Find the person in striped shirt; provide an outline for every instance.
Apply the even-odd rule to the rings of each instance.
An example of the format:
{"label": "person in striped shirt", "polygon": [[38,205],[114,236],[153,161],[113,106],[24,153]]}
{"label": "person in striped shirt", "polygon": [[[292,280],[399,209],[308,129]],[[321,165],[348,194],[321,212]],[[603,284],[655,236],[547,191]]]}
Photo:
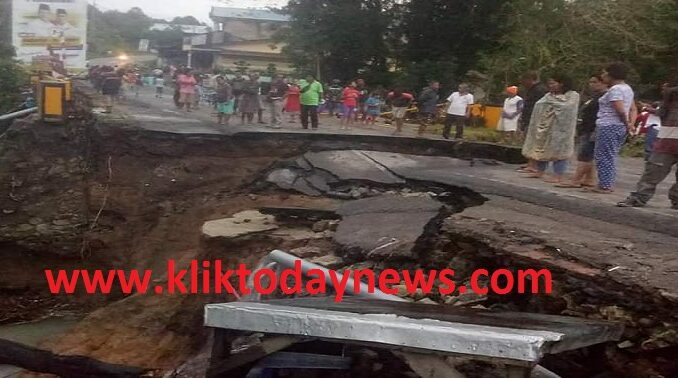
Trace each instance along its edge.
{"label": "person in striped shirt", "polygon": [[[623,201],[618,203],[618,207],[643,207],[654,196],[657,185],[663,181],[671,172],[674,166],[678,165],[678,86],[674,86],[665,91],[663,104],[660,109],[659,114],[663,125],[660,130],[651,155],[646,163],[644,172],[637,186],[637,190],[633,192]],[[669,197],[673,209],[678,210],[678,169],[676,175],[676,181],[669,191]]]}

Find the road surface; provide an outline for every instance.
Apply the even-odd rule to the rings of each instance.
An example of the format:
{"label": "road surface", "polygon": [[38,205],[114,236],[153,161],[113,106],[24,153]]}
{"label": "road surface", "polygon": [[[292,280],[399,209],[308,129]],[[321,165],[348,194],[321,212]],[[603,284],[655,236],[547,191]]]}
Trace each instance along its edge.
{"label": "road surface", "polygon": [[[621,158],[616,192],[612,194],[595,194],[576,189],[561,189],[537,179],[529,179],[515,172],[517,166],[508,164],[490,165],[481,162],[470,169],[443,165],[434,158],[427,158],[426,167],[419,167],[417,171],[448,176],[459,185],[467,184],[482,192],[510,197],[545,206],[553,206],[560,202],[562,210],[570,208],[590,217],[592,213],[616,223],[622,218],[624,224],[632,224],[634,218],[638,218],[641,228],[655,228],[646,221],[657,215],[665,222],[663,230],[672,229],[678,237],[678,222],[670,224],[678,219],[678,211],[670,209],[668,198],[668,189],[673,182],[672,176],[659,186],[656,197],[645,208],[619,209],[614,206],[634,189],[643,171],[644,161],[639,158]],[[303,130],[298,123],[290,123],[286,117],[281,129],[273,129],[255,121],[255,125],[242,125],[238,116],[234,117],[229,126],[217,125],[213,110],[207,105],[188,113],[174,107],[170,93],[161,98],[156,98],[152,88],[142,88],[138,97],[130,93],[124,102],[116,107],[116,114],[136,124],[146,130],[168,133],[187,134],[232,135],[240,133],[288,133],[339,135],[354,135],[357,142],[364,136],[378,136],[384,139],[416,138],[416,125],[406,125],[401,136],[392,136],[395,127],[381,122],[374,126],[355,126],[350,131],[340,130],[339,120],[322,114],[319,131]],[[439,134],[428,133],[424,136],[439,143],[444,141]],[[264,111],[264,122],[269,118]],[[459,163],[466,167],[469,163]],[[571,168],[577,163],[572,161]]]}

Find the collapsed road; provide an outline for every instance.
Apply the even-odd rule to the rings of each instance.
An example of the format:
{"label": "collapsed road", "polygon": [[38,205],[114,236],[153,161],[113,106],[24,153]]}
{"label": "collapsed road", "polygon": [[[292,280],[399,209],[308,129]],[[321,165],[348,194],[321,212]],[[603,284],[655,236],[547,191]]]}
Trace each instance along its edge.
{"label": "collapsed road", "polygon": [[[627,209],[623,215],[598,198],[588,199],[549,190],[534,183],[522,184],[510,176],[520,158],[519,151],[495,145],[369,135],[256,131],[206,132],[211,126],[176,117],[169,125],[137,117],[132,103],[126,113],[94,117],[87,115],[64,126],[45,125],[33,119],[15,122],[0,139],[0,199],[0,254],[0,322],[9,324],[71,314],[82,320],[67,332],[40,340],[38,346],[60,355],[83,355],[108,363],[188,377],[206,375],[214,341],[202,315],[206,304],[236,301],[231,295],[125,295],[115,289],[111,295],[50,295],[42,269],[151,269],[162,272],[170,258],[185,266],[189,261],[221,259],[231,265],[256,266],[271,250],[280,249],[330,269],[369,268],[377,272],[387,269],[455,269],[459,281],[466,282],[474,270],[549,268],[554,278],[552,295],[447,295],[399,292],[399,296],[437,315],[439,306],[486,311],[565,316],[611,323],[625,327],[618,340],[542,357],[540,365],[561,376],[613,376],[650,377],[675,375],[678,338],[676,311],[678,273],[676,215],[658,208]],[[350,347],[352,375],[419,376],[415,367],[397,351],[368,343]],[[444,365],[464,376],[491,377],[506,373],[505,362],[453,356]],[[255,332],[231,345],[236,350],[266,349],[288,353],[307,353],[291,343],[272,342]],[[303,343],[336,356],[337,345]],[[152,108],[145,110],[144,117],[163,115]],[[168,278],[153,276],[154,283],[163,283]],[[327,363],[345,364],[346,360],[333,360]]]}

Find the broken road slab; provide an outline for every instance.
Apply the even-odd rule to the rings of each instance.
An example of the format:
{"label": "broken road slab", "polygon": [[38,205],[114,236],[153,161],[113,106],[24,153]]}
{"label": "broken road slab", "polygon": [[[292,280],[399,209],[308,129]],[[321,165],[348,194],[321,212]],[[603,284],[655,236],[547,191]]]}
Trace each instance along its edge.
{"label": "broken road slab", "polygon": [[[665,208],[650,207],[639,209],[617,208],[615,203],[624,199],[625,194],[635,189],[637,177],[628,178],[623,175],[618,182],[617,194],[607,195],[584,194],[580,190],[560,189],[539,180],[529,180],[516,173],[512,167],[507,170],[507,166],[473,165],[469,161],[443,156],[425,156],[373,151],[362,151],[362,153],[403,179],[410,181],[432,182],[450,186],[471,188],[482,195],[494,195],[512,198],[524,202],[565,211],[574,214],[607,222],[626,225],[678,237],[678,212]],[[665,182],[654,200],[660,203],[664,200],[667,186]],[[637,171],[641,172],[642,168],[638,166]]]}
{"label": "broken road slab", "polygon": [[334,239],[346,252],[364,254],[372,257],[395,258],[411,258],[416,256],[418,241],[428,231],[435,227],[438,221],[442,221],[444,210],[444,205],[428,196],[404,198],[396,195],[384,195],[376,197],[347,202],[339,208],[338,212],[343,218],[338,227]]}
{"label": "broken road slab", "polygon": [[368,157],[361,151],[353,150],[345,150],[343,151],[334,151],[312,152],[306,153],[304,156],[309,163],[315,168],[329,172],[341,180],[359,180],[391,185],[400,184],[404,184],[406,181],[398,177],[393,174],[387,169],[376,163]]}

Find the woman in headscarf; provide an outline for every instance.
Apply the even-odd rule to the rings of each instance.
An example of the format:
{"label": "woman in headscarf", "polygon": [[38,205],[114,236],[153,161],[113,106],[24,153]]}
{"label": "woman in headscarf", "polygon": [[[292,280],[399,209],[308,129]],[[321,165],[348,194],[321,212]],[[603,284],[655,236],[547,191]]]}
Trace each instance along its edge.
{"label": "woman in headscarf", "polygon": [[530,174],[529,178],[542,178],[548,168],[549,162],[553,163],[554,177],[544,181],[552,183],[561,183],[567,169],[568,159],[573,155],[580,97],[578,93],[572,90],[573,86],[572,80],[563,75],[553,74],[547,82],[549,92],[536,103],[531,118],[526,139],[522,152],[524,156],[537,162],[537,173]]}

